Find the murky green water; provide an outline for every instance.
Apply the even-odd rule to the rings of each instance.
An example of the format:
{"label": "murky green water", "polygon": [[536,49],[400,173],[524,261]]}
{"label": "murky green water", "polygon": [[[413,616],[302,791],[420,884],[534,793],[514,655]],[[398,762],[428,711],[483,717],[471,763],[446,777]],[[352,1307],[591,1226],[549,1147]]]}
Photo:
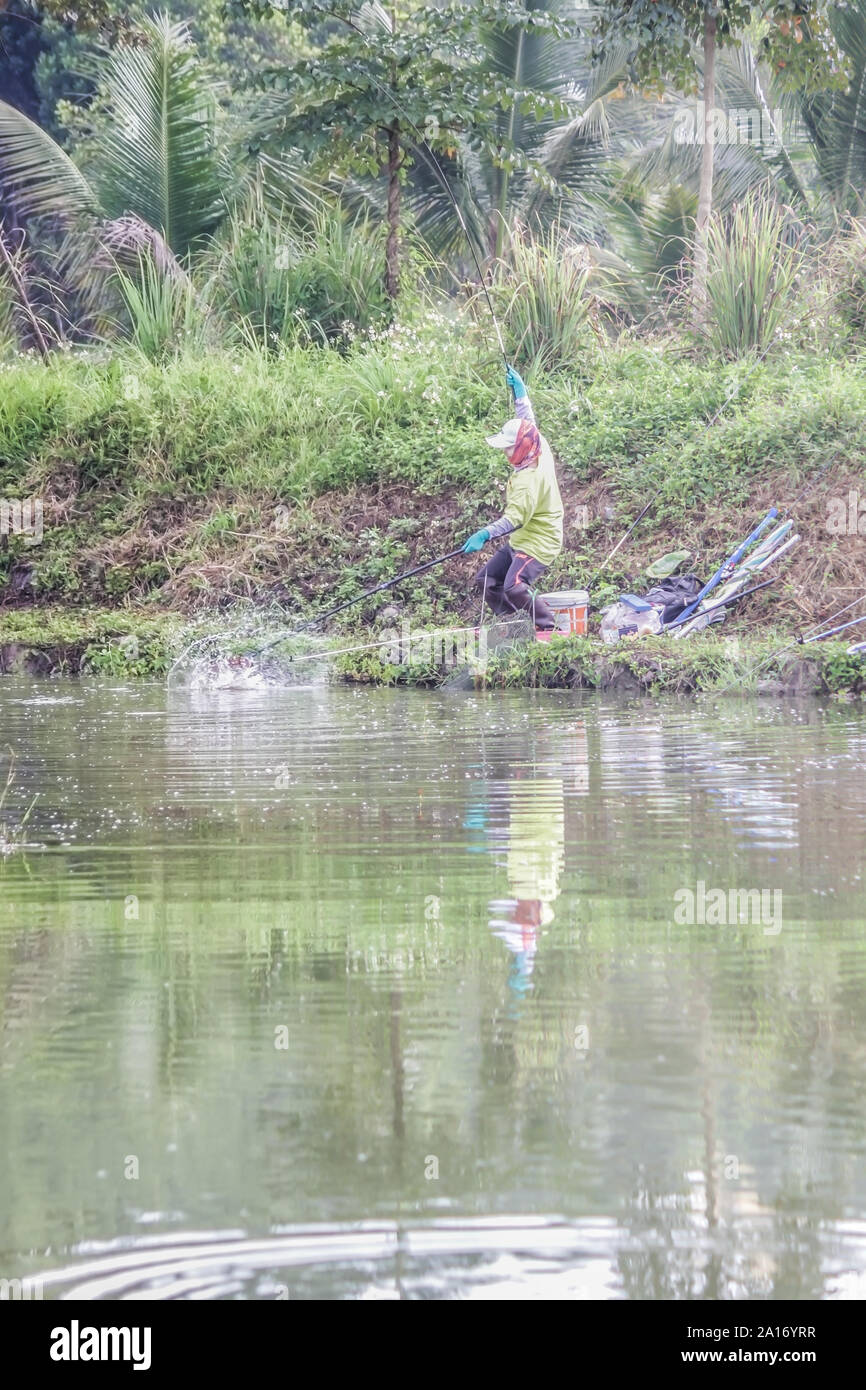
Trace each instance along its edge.
{"label": "murky green water", "polygon": [[[3,740],[17,751],[19,778],[0,814],[10,833],[34,791],[40,796],[23,836],[32,845],[0,857],[0,1277],[44,1276],[45,1296],[816,1298],[866,1295],[866,776],[866,714],[849,706],[617,704],[569,695],[451,696],[325,689],[171,698],[158,686],[4,681],[0,687]],[[733,904],[728,889],[765,892]]]}

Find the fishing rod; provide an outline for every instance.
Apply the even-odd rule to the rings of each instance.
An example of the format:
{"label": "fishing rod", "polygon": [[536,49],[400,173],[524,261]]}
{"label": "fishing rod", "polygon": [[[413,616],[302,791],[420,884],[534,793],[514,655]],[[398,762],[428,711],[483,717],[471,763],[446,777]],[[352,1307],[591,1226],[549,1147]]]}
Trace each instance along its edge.
{"label": "fishing rod", "polygon": [[637,526],[653,505],[660,494],[660,490],[650,500],[617,544],[591,577],[587,584],[587,592],[591,589],[598,576],[633,532]]}
{"label": "fishing rod", "polygon": [[436,557],[420,565],[403,572],[320,614],[288,633],[283,633],[253,649],[248,655],[257,656],[263,652],[306,631],[320,623],[344,611],[348,608],[392,587],[403,581],[463,554],[463,548],[461,547],[452,552]]}
{"label": "fishing rod", "polygon": [[[774,584],[777,580],[769,579],[752,587],[716,600],[701,610],[699,617],[725,607]],[[676,625],[679,619],[668,624],[662,629],[662,633],[667,632]]]}
{"label": "fishing rod", "polygon": [[801,644],[806,645],[812,643],[846,630],[860,623],[866,621],[866,614],[837,626],[803,639]]}
{"label": "fishing rod", "polygon": [[778,516],[778,511],[774,506],[754,530],[716,571],[703,587],[695,598],[671,626],[678,626],[687,621],[701,602],[723,579],[731,577],[744,554]]}
{"label": "fishing rod", "polygon": [[772,656],[778,656],[790,650],[795,646],[809,644],[812,634],[826,622],[833,622],[859,603],[866,600],[866,592],[847,604],[826,619],[822,619],[812,624],[811,628],[807,629],[807,634],[801,634],[792,642]]}
{"label": "fishing rod", "polygon": [[[778,526],[751,555],[742,560],[722,586],[720,597],[722,603],[736,595],[739,588],[779,559],[800,539],[799,533],[783,541],[794,522],[789,521]],[[703,614],[716,605],[700,604],[691,616],[684,612],[671,627],[686,623],[676,635],[682,637],[695,630]]]}
{"label": "fishing rod", "polygon": [[[789,652],[799,645],[807,645],[812,640],[812,636],[802,634],[793,641],[773,652],[760,662],[754,673],[755,678],[768,668],[770,664]],[[807,630],[807,634],[814,634],[815,629],[820,627],[822,622],[833,621],[841,616],[857,604],[866,600],[866,592],[854,599],[828,618],[815,623]],[[713,693],[722,695],[732,688],[733,682]]]}

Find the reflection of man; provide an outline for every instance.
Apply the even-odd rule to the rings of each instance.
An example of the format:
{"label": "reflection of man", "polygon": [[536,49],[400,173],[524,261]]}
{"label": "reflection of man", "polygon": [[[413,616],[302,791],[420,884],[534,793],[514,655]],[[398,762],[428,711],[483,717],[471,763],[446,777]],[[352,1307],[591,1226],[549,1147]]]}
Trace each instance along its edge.
{"label": "reflection of man", "polygon": [[540,929],[554,920],[553,904],[559,893],[559,881],[564,862],[564,793],[562,778],[517,779],[511,785],[506,870],[512,898],[490,904],[493,915],[488,925],[515,956],[508,984],[514,992],[522,995],[529,991]]}

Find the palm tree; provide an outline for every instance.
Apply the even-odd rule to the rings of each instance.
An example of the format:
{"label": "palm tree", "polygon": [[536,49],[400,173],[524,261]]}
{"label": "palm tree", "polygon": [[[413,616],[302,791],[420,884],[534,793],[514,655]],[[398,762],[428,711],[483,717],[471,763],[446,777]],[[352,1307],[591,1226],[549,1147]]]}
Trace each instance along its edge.
{"label": "palm tree", "polygon": [[829,197],[836,214],[862,214],[866,203],[866,0],[849,0],[845,7],[831,10],[829,22],[834,35],[850,64],[850,82],[846,90],[838,90],[802,96],[800,102],[803,119],[808,130],[820,186]]}
{"label": "palm tree", "polygon": [[26,217],[52,217],[67,226],[79,219],[111,219],[131,213],[159,234],[177,258],[184,258],[215,228],[225,211],[216,105],[209,80],[199,64],[185,25],[161,14],[142,22],[144,43],[123,43],[109,53],[101,73],[102,98],[91,141],[86,142],[80,160],[73,159],[41,128],[7,103],[0,103],[0,167],[7,192]]}
{"label": "palm tree", "polygon": [[[760,188],[771,186],[779,196],[805,213],[813,202],[810,186],[811,158],[806,144],[790,137],[790,131],[798,125],[798,99],[774,82],[771,73],[760,65],[748,44],[726,47],[717,56],[715,84],[719,109],[749,114],[749,123],[715,146],[713,200],[716,210],[722,210]],[[671,183],[698,194],[702,157],[702,142],[683,138],[680,116],[688,113],[679,99],[667,98],[653,104],[656,115],[649,129],[645,119],[641,118],[642,141],[629,160],[630,172],[656,189]]]}
{"label": "palm tree", "polygon": [[[537,34],[514,28],[485,31],[484,40],[494,67],[516,93],[529,90],[569,101],[571,112],[565,119],[523,112],[518,96],[501,118],[501,139],[519,151],[516,169],[512,160],[504,167],[495,157],[495,147],[480,147],[469,138],[462,140],[451,159],[439,159],[441,173],[431,168],[423,150],[413,173],[415,187],[411,202],[419,232],[439,256],[459,256],[462,233],[442,184],[443,175],[455,196],[480,255],[498,258],[504,253],[509,225],[569,226],[581,236],[600,235],[605,222],[611,157],[633,131],[631,104],[619,100],[625,75],[625,52],[611,48],[597,65],[592,63],[588,40],[564,40],[549,33]],[[527,0],[526,9],[569,10],[566,0]]]}
{"label": "palm tree", "polygon": [[267,187],[269,198],[283,210],[309,212],[321,201],[291,155],[279,162],[249,155],[249,125],[245,117],[224,113],[216,99],[212,79],[198,58],[185,24],[160,13],[144,21],[133,42],[122,41],[100,61],[91,133],[72,157],[45,131],[14,107],[0,101],[0,179],[19,222],[27,223],[37,238],[59,239],[58,270],[77,307],[79,322],[105,327],[106,279],[120,260],[134,271],[143,256],[164,274],[179,276],[233,210],[248,201],[254,188]]}

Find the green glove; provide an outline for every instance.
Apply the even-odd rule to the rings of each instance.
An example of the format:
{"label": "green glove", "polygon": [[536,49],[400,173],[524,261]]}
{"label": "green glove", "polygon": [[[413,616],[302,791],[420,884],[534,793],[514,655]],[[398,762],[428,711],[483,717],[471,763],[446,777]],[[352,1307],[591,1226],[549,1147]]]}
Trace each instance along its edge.
{"label": "green glove", "polygon": [[515,400],[519,400],[527,395],[526,387],[521,377],[512,366],[508,366],[506,374],[508,385],[514,394]]}
{"label": "green glove", "polygon": [[463,547],[463,553],[474,553],[482,549],[483,546],[490,537],[488,529],[482,528],[474,533],[466,542]]}

